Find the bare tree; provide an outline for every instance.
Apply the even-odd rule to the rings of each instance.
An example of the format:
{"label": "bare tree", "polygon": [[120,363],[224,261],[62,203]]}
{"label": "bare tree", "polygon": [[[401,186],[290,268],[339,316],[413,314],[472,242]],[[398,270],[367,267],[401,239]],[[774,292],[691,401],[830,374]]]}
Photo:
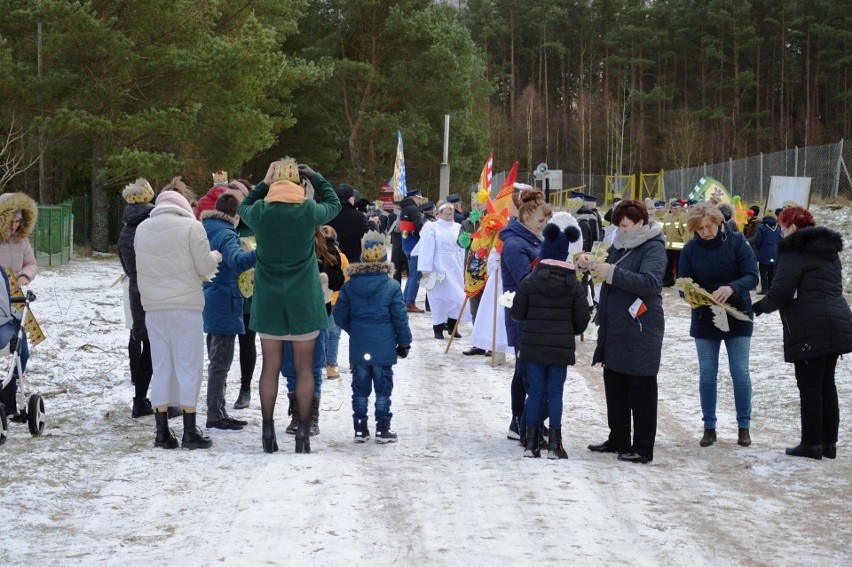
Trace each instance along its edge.
{"label": "bare tree", "polygon": [[17,126],[13,114],[8,128],[0,132],[0,192],[5,192],[5,188],[13,178],[27,170],[38,162],[38,155],[29,160],[25,147],[24,140],[28,133],[23,127]]}

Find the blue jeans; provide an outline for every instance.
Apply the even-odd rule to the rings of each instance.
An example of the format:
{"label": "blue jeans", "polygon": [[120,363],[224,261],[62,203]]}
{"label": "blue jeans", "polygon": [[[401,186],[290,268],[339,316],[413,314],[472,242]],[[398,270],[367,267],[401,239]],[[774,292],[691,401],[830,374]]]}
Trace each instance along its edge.
{"label": "blue jeans", "polygon": [[352,397],[353,419],[358,420],[367,420],[368,399],[374,386],[376,395],[375,402],[375,422],[385,421],[390,422],[393,416],[390,410],[391,404],[391,395],[393,388],[393,366],[355,365],[352,374]]}
{"label": "blue jeans", "polygon": [[[728,355],[729,367],[732,378],[738,428],[749,429],[750,425],[752,398],[752,388],[749,370],[750,336],[739,336],[729,338],[724,340]],[[721,340],[695,338],[700,372],[699,391],[705,429],[715,429],[717,421],[716,413],[717,391],[717,378]]]}
{"label": "blue jeans", "polygon": [[[312,369],[315,382],[315,390],[314,395],[318,398],[321,394],[322,376],[321,372],[325,364],[325,350],[328,334],[326,329],[321,329],[315,343]],[[282,362],[281,375],[286,378],[288,392],[292,393],[296,391],[296,380],[295,369],[293,365],[292,347],[289,341],[285,341],[283,361]]]}
{"label": "blue jeans", "polygon": [[529,386],[529,390],[524,412],[524,416],[527,426],[536,426],[542,422],[543,418],[541,414],[544,400],[547,399],[547,410],[550,428],[561,428],[561,420],[563,409],[563,393],[564,385],[567,375],[567,366],[555,365],[545,365],[526,362],[526,375]]}
{"label": "blue jeans", "polygon": [[325,349],[325,364],[330,365],[337,366],[337,358],[339,347],[339,343],[341,332],[341,328],[337,326],[332,314],[329,314],[328,318],[327,341]]}
{"label": "blue jeans", "polygon": [[404,300],[407,305],[414,305],[419,289],[419,285],[421,278],[421,273],[418,269],[418,256],[413,256],[409,253],[405,253],[408,259],[408,276],[406,282],[404,293]]}

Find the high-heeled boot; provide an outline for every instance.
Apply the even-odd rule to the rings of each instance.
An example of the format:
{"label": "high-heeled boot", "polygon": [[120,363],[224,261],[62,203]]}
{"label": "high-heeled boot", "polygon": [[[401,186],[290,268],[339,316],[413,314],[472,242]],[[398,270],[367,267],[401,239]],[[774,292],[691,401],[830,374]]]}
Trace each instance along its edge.
{"label": "high-heeled boot", "polygon": [[308,454],[311,452],[310,443],[310,427],[311,423],[310,420],[299,421],[298,429],[295,436],[295,453],[304,453]]}
{"label": "high-heeled boot", "polygon": [[264,419],[262,422],[262,444],[265,453],[272,453],[278,451],[278,448],[273,419]]}

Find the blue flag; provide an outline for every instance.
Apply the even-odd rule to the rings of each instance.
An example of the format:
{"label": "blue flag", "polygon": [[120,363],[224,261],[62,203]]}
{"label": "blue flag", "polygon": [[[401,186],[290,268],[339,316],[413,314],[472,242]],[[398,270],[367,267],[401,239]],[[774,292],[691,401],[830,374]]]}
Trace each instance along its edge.
{"label": "blue flag", "polygon": [[400,201],[407,195],[406,176],[405,162],[404,157],[402,135],[398,129],[398,143],[393,176],[391,181],[391,185],[393,189],[394,201]]}

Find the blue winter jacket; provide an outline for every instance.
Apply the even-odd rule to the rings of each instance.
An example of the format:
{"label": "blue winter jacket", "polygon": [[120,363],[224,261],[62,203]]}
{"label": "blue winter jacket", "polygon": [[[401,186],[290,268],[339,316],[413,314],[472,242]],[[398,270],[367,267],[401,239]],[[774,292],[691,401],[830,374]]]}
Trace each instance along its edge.
{"label": "blue winter jacket", "polygon": [[356,365],[391,366],[397,363],[396,346],[411,346],[412,339],[405,302],[398,282],[391,278],[393,267],[388,263],[355,263],[349,265],[344,272],[351,278],[342,286],[332,315],[337,325],[349,334],[349,361]]}
{"label": "blue winter jacket", "polygon": [[[541,240],[515,218],[511,218],[507,226],[500,231],[500,237],[503,242],[501,257],[501,270],[502,286],[504,291],[517,291],[522,280],[532,272],[534,262],[538,257],[541,244]],[[507,308],[505,314],[505,326],[507,334],[507,345],[512,346],[520,346],[521,331],[523,324],[512,319]]]}
{"label": "blue winter jacket", "polygon": [[758,251],[758,262],[762,264],[775,264],[777,260],[777,244],[782,238],[780,228],[775,217],[765,216],[762,221],[751,241]]}
{"label": "blue winter jacket", "polygon": [[255,266],[256,262],[256,254],[254,250],[247,252],[243,250],[237,231],[230,217],[216,210],[202,212],[201,218],[212,250],[218,250],[222,255],[222,261],[218,266],[218,270],[213,280],[204,282],[203,287],[205,302],[203,312],[204,332],[225,335],[236,335],[245,333],[243,314],[244,299],[238,287],[238,278],[241,273]]}
{"label": "blue winter jacket", "polygon": [[[717,235],[713,240],[705,241],[696,233],[691,241],[686,244],[681,254],[678,266],[678,277],[690,278],[711,294],[722,286],[731,286],[734,290],[734,295],[728,300],[729,304],[752,317],[753,313],[750,292],[758,284],[758,270],[753,251],[741,232],[729,233],[722,224]],[[753,323],[728,316],[730,330],[726,333],[716,327],[713,323],[713,314],[707,305],[692,310],[690,337],[717,340],[740,336],[751,336],[753,332]]]}

